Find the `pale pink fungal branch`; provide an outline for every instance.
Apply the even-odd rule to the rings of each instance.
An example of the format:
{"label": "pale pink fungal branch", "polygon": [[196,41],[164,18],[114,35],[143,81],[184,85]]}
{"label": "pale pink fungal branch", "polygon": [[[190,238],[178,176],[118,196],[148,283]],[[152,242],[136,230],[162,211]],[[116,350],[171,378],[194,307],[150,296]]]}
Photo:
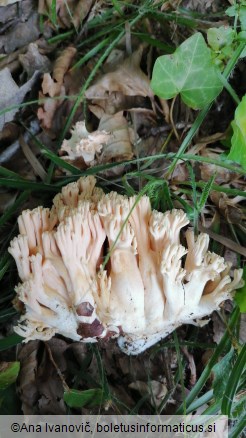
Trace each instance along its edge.
{"label": "pale pink fungal branch", "polygon": [[61,147],[61,152],[66,152],[67,156],[63,157],[65,160],[74,161],[82,157],[86,165],[91,165],[95,159],[96,155],[100,153],[104,145],[108,143],[110,135],[107,131],[103,130],[98,130],[94,132],[90,133],[86,130],[85,122],[81,121],[82,122],[77,122],[75,126],[72,130],[72,137],[68,140],[64,140]]}
{"label": "pale pink fungal branch", "polygon": [[[117,337],[120,348],[128,354],[137,354],[159,341],[182,324],[195,324],[202,325],[207,322],[201,319],[218,310],[223,301],[232,298],[232,292],[242,286],[242,269],[235,270],[231,279],[230,272],[231,266],[220,256],[209,251],[209,235],[202,233],[198,237],[190,227],[185,233],[187,248],[180,243],[181,230],[190,223],[182,210],[174,210],[163,213],[152,210],[149,198],[144,195],[140,200],[136,197],[129,198],[114,192],[107,194],[95,187],[96,179],[90,176],[67,185],[54,199],[51,210],[40,207],[24,211],[18,219],[20,235],[12,240],[9,251],[15,259],[21,282],[16,288],[18,300],[23,303],[25,310],[15,330],[27,341],[33,339],[49,339],[56,334],[85,342],[95,342],[102,338]],[[104,258],[107,254],[109,261],[104,268]]]}

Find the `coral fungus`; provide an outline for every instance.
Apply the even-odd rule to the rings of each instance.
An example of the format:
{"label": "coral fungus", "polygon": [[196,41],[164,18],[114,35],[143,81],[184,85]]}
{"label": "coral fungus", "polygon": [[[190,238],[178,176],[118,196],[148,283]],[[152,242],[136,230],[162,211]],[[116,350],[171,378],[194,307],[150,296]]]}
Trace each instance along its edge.
{"label": "coral fungus", "polygon": [[[224,300],[231,297],[231,292],[242,284],[242,270],[235,270],[233,281],[229,275],[230,267],[222,257],[208,251],[209,239],[207,234],[196,235],[190,227],[186,232],[187,250],[180,242],[180,232],[189,222],[184,212],[176,209],[162,213],[151,209],[149,197],[143,196],[137,203],[137,198],[123,196],[113,192],[107,194],[95,187],[96,179],[90,176],[68,185],[56,196],[51,210],[39,207],[31,211],[25,210],[18,219],[20,235],[12,240],[9,250],[16,262],[21,283],[16,288],[18,299],[25,304],[25,309],[15,330],[27,341],[33,339],[47,340],[57,333],[75,340],[94,342],[101,338],[117,337],[120,348],[128,354],[138,354],[164,337],[182,324],[194,324],[205,323],[200,319],[217,309]],[[107,265],[102,264],[107,251],[110,255]]]}

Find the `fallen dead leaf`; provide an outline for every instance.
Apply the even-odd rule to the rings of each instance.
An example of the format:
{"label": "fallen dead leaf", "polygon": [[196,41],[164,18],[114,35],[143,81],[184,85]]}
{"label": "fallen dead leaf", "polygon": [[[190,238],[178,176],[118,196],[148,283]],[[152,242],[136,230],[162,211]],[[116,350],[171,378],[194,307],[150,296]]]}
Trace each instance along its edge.
{"label": "fallen dead leaf", "polygon": [[7,6],[9,7],[5,8],[7,7],[2,7],[0,15],[0,23],[3,24],[9,28],[11,24],[15,23],[19,20],[23,22],[27,20],[35,9],[35,3],[31,0],[21,0],[21,6],[18,1]]}
{"label": "fallen dead leaf", "polygon": [[168,391],[165,383],[153,380],[148,382],[138,381],[136,381],[128,385],[130,387],[129,388],[137,390],[142,396],[149,395],[151,405],[154,407],[159,407],[161,404]]}
{"label": "fallen dead leaf", "polygon": [[188,361],[190,372],[190,377],[189,382],[191,386],[194,386],[197,380],[197,376],[196,367],[194,359],[194,356],[189,352],[187,347],[183,345],[182,350],[183,354],[185,355]]}
{"label": "fallen dead leaf", "polygon": [[54,115],[57,109],[62,103],[63,99],[62,98],[65,94],[65,86],[63,85],[64,77],[69,67],[72,60],[76,53],[76,49],[73,47],[67,47],[60,55],[56,60],[54,65],[53,72],[53,79],[49,73],[45,73],[43,77],[42,88],[42,92],[39,93],[39,98],[44,100],[47,95],[48,97],[43,104],[43,106],[39,108],[37,114],[40,121],[41,119],[42,127],[48,129],[51,128]]}
{"label": "fallen dead leaf", "polygon": [[79,0],[77,3],[77,4],[74,9],[74,12],[72,16],[72,22],[75,27],[77,29],[88,15],[91,9],[94,2],[93,0]]}
{"label": "fallen dead leaf", "polygon": [[60,55],[56,60],[53,70],[53,77],[55,81],[59,84],[62,84],[65,74],[69,68],[70,65],[77,51],[75,47],[70,46],[65,49],[65,51],[64,49]]}
{"label": "fallen dead leaf", "polygon": [[215,191],[211,191],[210,196],[211,199],[213,203],[217,206],[220,211],[220,212],[226,219],[228,223],[235,224],[242,224],[242,222],[246,217],[242,210],[238,204],[241,201],[246,199],[243,197],[230,198],[224,193],[217,192]]}
{"label": "fallen dead leaf", "polygon": [[41,55],[37,44],[35,43],[30,43],[28,46],[27,52],[24,54],[20,54],[18,58],[23,68],[26,72],[28,76],[28,78],[32,76],[36,70],[43,73],[48,72],[51,68],[51,63],[47,56]]}
{"label": "fallen dead leaf", "polygon": [[226,237],[220,235],[205,227],[203,227],[200,223],[198,226],[199,231],[206,233],[213,239],[218,242],[235,252],[240,254],[246,257],[246,248],[245,248],[241,245]]}
{"label": "fallen dead leaf", "polygon": [[36,383],[36,376],[38,364],[37,359],[37,352],[40,342],[38,341],[33,341],[21,347],[20,351],[18,355],[18,359],[21,365],[19,374],[17,387],[22,404],[22,409],[23,413],[27,415],[35,413],[35,406],[37,402],[38,398],[38,389]]}
{"label": "fallen dead leaf", "polygon": [[[5,124],[1,132],[0,133],[0,140],[1,144],[0,148],[0,152],[7,146],[13,143],[19,136],[20,131],[20,127],[15,123],[14,122],[10,122]],[[1,161],[1,154],[0,156],[0,163]]]}
{"label": "fallen dead leaf", "polygon": [[40,32],[38,22],[38,13],[32,13],[28,18],[28,20],[23,23],[20,19],[17,23],[13,23],[13,26],[11,26],[10,30],[5,33],[5,35],[0,36],[0,48],[3,46],[5,53],[9,53],[13,52],[17,49],[26,45],[38,39]]}
{"label": "fallen dead leaf", "polygon": [[47,177],[47,173],[41,164],[39,160],[38,160],[30,147],[25,141],[23,137],[24,136],[20,136],[19,141],[23,152],[27,160],[30,164],[33,169],[35,175],[38,175],[41,179],[41,180],[45,181]]}
{"label": "fallen dead leaf", "polygon": [[[93,0],[68,0],[65,2],[62,0],[56,0],[56,18],[58,26],[62,28],[69,28],[73,26],[78,27],[88,15],[91,9],[94,2]],[[39,0],[38,9],[39,14],[45,15],[51,17],[53,4],[52,0]]]}
{"label": "fallen dead leaf", "polygon": [[[215,182],[218,184],[229,182],[230,182],[238,176],[237,174],[229,170],[213,164],[205,163],[200,164],[201,177],[203,181],[207,181],[213,176],[215,176]],[[222,151],[218,149],[216,152],[206,147],[201,150],[200,154],[201,156],[219,161],[220,159],[220,155]]]}
{"label": "fallen dead leaf", "polygon": [[24,84],[20,88],[16,83],[13,78],[8,68],[4,68],[4,69],[0,71],[0,84],[1,106],[1,110],[7,109],[13,106],[17,106],[17,108],[14,108],[0,116],[0,131],[6,122],[12,121],[15,115],[18,111],[18,106],[23,102],[24,98],[27,93],[32,87],[36,80],[39,73],[34,73],[32,77]]}
{"label": "fallen dead leaf", "polygon": [[18,390],[22,405],[23,414],[45,414],[64,415],[66,412],[66,407],[63,398],[63,394],[64,390],[62,381],[57,372],[57,366],[61,373],[65,373],[67,366],[66,360],[64,358],[64,354],[69,345],[66,342],[56,338],[54,338],[47,342],[47,346],[52,353],[53,360],[56,364],[56,367],[51,360],[49,352],[45,347],[45,343],[37,341],[32,341],[22,346],[18,356],[21,366],[18,381]]}
{"label": "fallen dead leaf", "polygon": [[[96,81],[97,82],[86,90],[85,95],[87,99],[91,100],[90,110],[97,115],[100,110],[109,114],[115,114],[115,106],[119,107],[119,102],[122,98],[124,101],[124,96],[141,96],[153,98],[153,94],[150,85],[150,81],[146,74],[139,67],[143,51],[143,47],[142,46],[136,51],[120,65],[117,69],[106,74]],[[111,96],[111,107],[106,103]],[[98,110],[94,107],[99,106]],[[116,104],[114,101],[116,98]]]}
{"label": "fallen dead leaf", "polygon": [[132,158],[133,154],[132,146],[134,142],[134,133],[133,129],[129,127],[126,119],[123,115],[123,113],[118,113],[113,116],[104,115],[101,119],[98,128],[103,131],[109,132],[111,134],[109,139],[102,149],[102,153],[99,159],[101,163],[107,163],[113,160],[115,161],[128,160]]}

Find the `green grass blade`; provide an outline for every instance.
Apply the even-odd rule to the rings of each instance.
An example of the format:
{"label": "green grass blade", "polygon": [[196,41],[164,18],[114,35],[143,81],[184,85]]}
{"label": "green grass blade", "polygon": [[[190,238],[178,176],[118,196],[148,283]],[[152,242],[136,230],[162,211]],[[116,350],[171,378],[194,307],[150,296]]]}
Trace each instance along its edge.
{"label": "green grass blade", "polygon": [[200,197],[198,205],[198,211],[201,212],[205,205],[209,196],[210,192],[212,189],[215,177],[215,175],[214,174],[204,186],[201,197]]}
{"label": "green grass blade", "polygon": [[42,149],[41,152],[43,155],[50,159],[50,161],[58,166],[58,167],[63,168],[67,170],[73,174],[79,176],[81,172],[79,169],[72,165],[68,163],[64,160],[59,157],[51,151],[47,149]]}
{"label": "green grass blade", "polygon": [[75,32],[75,30],[70,30],[68,31],[63,33],[50,38],[47,40],[48,44],[54,44],[61,41],[65,40],[71,37]]}
{"label": "green grass blade", "polygon": [[76,390],[77,389],[72,389],[65,391],[64,396],[64,400],[67,405],[72,408],[81,408],[84,406],[92,408],[93,407],[97,406],[101,406],[102,403],[104,399],[104,395],[102,389],[98,388],[94,388],[96,389],[90,389],[82,391]]}
{"label": "green grass blade", "polygon": [[237,438],[241,437],[243,438],[243,434],[242,436],[241,433],[246,427],[246,420],[245,415],[243,415],[232,429],[233,430],[229,431],[229,438]]}
{"label": "green grass blade", "polygon": [[17,311],[12,307],[8,307],[10,308],[5,309],[0,312],[0,323],[2,323],[7,321],[13,316],[17,314]]}
{"label": "green grass blade", "polygon": [[21,343],[23,339],[22,337],[16,334],[13,334],[3,339],[0,339],[0,351],[3,351],[15,346]]}
{"label": "green grass blade", "polygon": [[6,210],[0,218],[0,227],[4,225],[12,216],[16,211],[18,209],[19,209],[28,198],[29,196],[29,192],[26,192],[26,191],[22,193],[21,194],[16,200],[14,204]]}
{"label": "green grass blade", "polygon": [[73,70],[80,67],[84,64],[99,52],[109,43],[110,39],[110,37],[107,38],[101,41],[96,45],[88,52],[87,52],[85,56],[84,56],[76,63],[75,63],[71,69],[72,70]]}
{"label": "green grass blade", "polygon": [[0,268],[0,280],[1,280],[9,268],[10,264],[11,264],[11,260],[10,257],[7,257],[7,261],[3,263],[1,263]]}
{"label": "green grass blade", "polygon": [[186,409],[186,413],[187,415],[192,412],[197,410],[199,408],[205,404],[206,404],[212,400],[214,396],[213,394],[213,390],[211,389],[203,395],[197,399],[192,403],[190,405],[188,409]]}
{"label": "green grass blade", "polygon": [[25,179],[21,177],[18,174],[5,168],[1,166],[0,167],[0,175],[4,177],[20,179],[21,180]]}
{"label": "green grass blade", "polygon": [[47,184],[46,184],[39,182],[35,182],[28,180],[20,180],[4,178],[0,178],[0,186],[3,186],[13,188],[20,190],[45,191],[43,192],[55,192],[59,190],[53,185]]}
{"label": "green grass blade", "polygon": [[52,0],[51,7],[51,19],[52,23],[56,26],[57,25],[57,21],[56,6],[56,0]]}

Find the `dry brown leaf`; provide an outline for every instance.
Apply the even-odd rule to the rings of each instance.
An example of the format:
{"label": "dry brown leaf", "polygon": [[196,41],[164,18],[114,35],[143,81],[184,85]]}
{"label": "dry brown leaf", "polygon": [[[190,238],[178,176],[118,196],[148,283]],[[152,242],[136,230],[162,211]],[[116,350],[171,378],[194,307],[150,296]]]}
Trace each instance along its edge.
{"label": "dry brown leaf", "polygon": [[[0,149],[1,153],[3,149],[4,148],[8,145],[12,144],[15,140],[16,141],[19,136],[20,130],[20,128],[17,123],[11,122],[4,124],[4,127],[0,133]],[[1,162],[1,155],[0,157],[0,164]]]}
{"label": "dry brown leaf", "polygon": [[108,141],[104,146],[100,158],[100,162],[106,163],[112,161],[112,160],[116,161],[127,160],[131,159],[133,155],[132,145],[134,141],[134,133],[132,129],[128,127],[127,119],[123,115],[123,113],[118,113],[113,116],[104,115],[101,119],[100,123],[98,128],[105,131],[110,133],[111,135]]}
{"label": "dry brown leaf", "polygon": [[0,37],[0,48],[3,46],[5,53],[9,53],[13,52],[17,49],[26,45],[38,39],[40,34],[39,26],[38,21],[38,14],[34,13],[30,15],[30,11],[29,10],[28,20],[23,22],[21,20],[17,23],[13,23],[13,25],[10,30]]}
{"label": "dry brown leaf", "polygon": [[136,381],[130,384],[129,383],[129,388],[137,390],[142,396],[149,395],[150,401],[153,407],[159,407],[161,404],[168,391],[165,383],[153,380],[148,382],[138,381]]}
{"label": "dry brown leaf", "polygon": [[118,66],[124,62],[124,57],[125,53],[124,51],[117,48],[115,49],[113,49],[107,58],[104,64],[104,70],[106,73],[117,69]]}
{"label": "dry brown leaf", "polygon": [[[223,151],[219,148],[208,147],[208,145],[213,144],[222,140],[225,139],[225,133],[217,132],[212,135],[200,138],[197,140],[196,144],[189,149],[189,154],[199,154],[203,157],[213,159],[219,162],[220,158],[220,155]],[[215,179],[217,183],[222,183],[230,181],[234,176],[230,170],[222,168],[213,164],[203,162],[200,166],[202,180],[207,181],[213,176],[215,175]]]}
{"label": "dry brown leaf", "polygon": [[[62,103],[63,99],[62,98],[65,94],[65,86],[63,85],[64,77],[76,52],[76,49],[72,47],[67,47],[60,55],[55,62],[53,72],[53,79],[49,73],[45,73],[43,77],[42,88],[42,93],[41,91],[38,98],[43,99],[48,96],[49,98],[46,99],[42,107],[39,108],[37,114],[40,121],[41,119],[43,128],[51,129],[51,128],[54,115],[58,108]],[[56,99],[52,98],[56,97]]]}
{"label": "dry brown leaf", "polygon": [[20,22],[26,22],[28,18],[36,8],[35,2],[32,0],[22,0],[21,3],[21,8],[19,2],[13,3],[6,8],[2,7],[0,15],[0,23],[5,25],[8,24],[8,28],[13,23],[17,24],[16,23],[16,21],[17,17]]}
{"label": "dry brown leaf", "polygon": [[89,13],[93,4],[93,1],[91,0],[79,0],[77,3],[76,7],[74,8],[74,12],[72,17],[72,21],[75,27],[78,28]]}
{"label": "dry brown leaf", "polygon": [[35,43],[30,43],[27,52],[24,54],[20,54],[18,58],[25,71],[27,72],[29,78],[36,71],[38,71],[44,73],[49,71],[51,67],[51,63],[47,57],[48,56],[41,55],[37,44]]}
{"label": "dry brown leaf", "polygon": [[23,137],[24,136],[20,136],[19,141],[23,152],[26,158],[30,164],[33,169],[35,175],[37,175],[42,179],[40,180],[45,181],[47,177],[47,173],[40,162],[35,155],[30,147],[25,141]]}
{"label": "dry brown leaf", "polygon": [[64,50],[56,60],[53,70],[53,78],[58,84],[62,84],[63,82],[64,76],[67,71],[68,70],[73,59],[77,51],[75,47],[69,46]]}
{"label": "dry brown leaf", "polygon": [[[119,101],[124,96],[141,96],[153,98],[153,94],[150,85],[150,80],[139,67],[143,51],[143,47],[141,45],[140,48],[136,51],[128,58],[114,71],[107,73],[99,79],[95,84],[88,88],[85,94],[86,98],[92,100],[92,105],[91,109],[93,112],[93,105],[104,106],[104,101],[109,99],[110,97],[114,100],[116,97]],[[115,112],[107,104],[107,114],[111,114]],[[114,106],[113,101],[111,105]]]}
{"label": "dry brown leaf", "polygon": [[220,243],[226,247],[237,253],[238,253],[246,257],[246,248],[245,248],[239,244],[228,238],[220,235],[214,232],[208,228],[204,227],[200,224],[198,226],[199,231],[204,232],[202,233],[207,233],[211,238]]}
{"label": "dry brown leaf", "polygon": [[37,353],[40,342],[38,341],[33,341],[22,346],[18,355],[18,359],[21,365],[18,379],[18,383],[17,387],[22,404],[22,410],[25,415],[34,414],[35,410],[35,406],[37,402],[38,398],[38,390],[36,384],[36,376],[38,364],[37,357]]}
{"label": "dry brown leaf", "polygon": [[197,376],[196,367],[193,354],[191,354],[186,346],[183,346],[182,349],[183,354],[185,355],[188,361],[190,372],[190,377],[189,382],[191,386],[194,386],[197,380]]}
{"label": "dry brown leaf", "polygon": [[[77,28],[79,26],[89,13],[93,4],[93,0],[66,0],[68,1],[60,0],[56,0],[56,11],[57,23],[59,27],[65,28],[69,28],[73,25]],[[38,11],[40,14],[50,16],[52,9],[52,0],[39,0]]]}
{"label": "dry brown leaf", "polygon": [[228,223],[237,224],[242,224],[243,222],[246,218],[245,214],[243,212],[237,204],[241,201],[246,199],[243,197],[236,197],[231,199],[224,193],[213,191],[211,191],[210,196],[211,199],[215,205],[219,208],[220,212],[226,219]]}
{"label": "dry brown leaf", "polygon": [[[57,99],[57,100],[50,98],[46,98],[44,104],[43,102],[43,107],[39,107],[37,114],[39,120],[41,120],[42,127],[45,128],[50,129],[52,125],[52,123],[53,117],[58,107],[61,105],[62,99]],[[50,91],[53,95],[54,89],[56,84],[53,81],[48,73],[44,75],[44,78],[43,83],[46,84],[50,77],[51,82]],[[61,97],[65,95],[65,88],[61,85],[59,92],[60,90],[59,95],[57,92],[57,97]],[[39,99],[44,99],[45,95],[40,92],[39,95]],[[55,95],[51,96],[54,97]]]}
{"label": "dry brown leaf", "polygon": [[45,347],[45,344],[39,341],[32,341],[22,346],[18,358],[21,364],[20,372],[18,380],[18,389],[22,405],[23,414],[66,414],[66,407],[63,398],[64,389],[62,381],[57,372],[58,367],[61,373],[66,373],[67,365],[64,354],[69,345],[61,339],[54,338],[46,343],[52,354],[56,367],[52,362],[48,351]]}

